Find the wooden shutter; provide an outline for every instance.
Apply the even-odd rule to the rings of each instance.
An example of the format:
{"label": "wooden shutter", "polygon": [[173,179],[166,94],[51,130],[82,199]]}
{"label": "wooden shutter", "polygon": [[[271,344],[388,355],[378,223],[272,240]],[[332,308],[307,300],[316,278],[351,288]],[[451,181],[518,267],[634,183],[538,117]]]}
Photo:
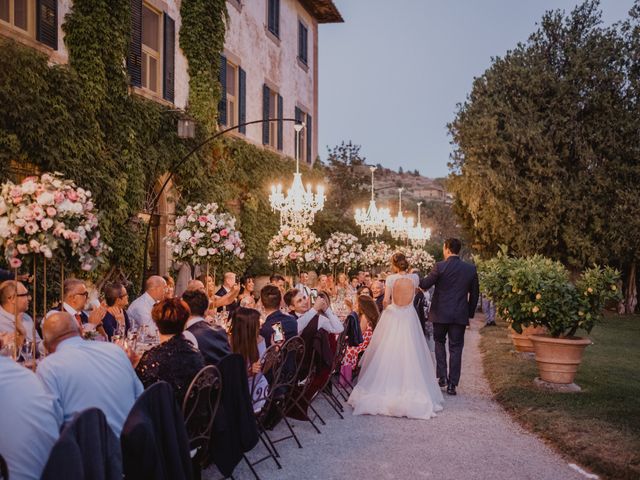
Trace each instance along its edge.
{"label": "wooden shutter", "polygon": [[311,115],[307,114],[306,129],[306,135],[307,143],[306,147],[307,151],[307,163],[310,164],[313,162],[312,155],[312,139],[313,135],[312,124],[312,119]]}
{"label": "wooden shutter", "polygon": [[127,67],[130,78],[130,82],[132,86],[142,87],[142,0],[131,0],[131,38],[127,60]]}
{"label": "wooden shutter", "polygon": [[221,95],[220,100],[218,106],[218,123],[222,125],[227,125],[227,93],[226,78],[227,60],[224,55],[220,55],[219,81],[221,88]]}
{"label": "wooden shutter", "polygon": [[299,48],[298,56],[300,60],[307,64],[307,44],[308,30],[302,22],[299,22],[299,27],[298,50]]}
{"label": "wooden shutter", "polygon": [[275,22],[274,26],[276,35],[279,36],[279,27],[280,7],[280,0],[273,0],[275,4]]}
{"label": "wooden shutter", "polygon": [[[294,130],[294,146],[298,150],[294,152],[294,158],[299,158],[300,149],[300,145],[298,145],[298,136],[299,134]],[[297,107],[295,107],[294,114],[294,118],[297,124],[303,121],[302,118],[303,113],[302,110]]]}
{"label": "wooden shutter", "polygon": [[[238,67],[239,82],[238,95],[238,102],[239,118],[238,123],[242,124],[246,122],[246,73],[242,68]],[[246,135],[246,126],[239,126],[239,132]]]}
{"label": "wooden shutter", "polygon": [[40,42],[56,50],[58,49],[58,15],[57,0],[37,0],[36,5],[36,39]]}
{"label": "wooden shutter", "polygon": [[277,125],[278,129],[277,136],[277,146],[278,150],[283,151],[283,118],[282,120],[283,114],[283,99],[281,95],[278,95],[278,106],[277,110],[278,120]]}
{"label": "wooden shutter", "polygon": [[163,54],[163,98],[173,103],[174,102],[175,82],[175,22],[165,11],[164,16],[164,31]]}
{"label": "wooden shutter", "polygon": [[269,105],[270,89],[265,83],[263,86],[263,144],[268,146],[269,142],[269,121],[268,123],[269,117]]}

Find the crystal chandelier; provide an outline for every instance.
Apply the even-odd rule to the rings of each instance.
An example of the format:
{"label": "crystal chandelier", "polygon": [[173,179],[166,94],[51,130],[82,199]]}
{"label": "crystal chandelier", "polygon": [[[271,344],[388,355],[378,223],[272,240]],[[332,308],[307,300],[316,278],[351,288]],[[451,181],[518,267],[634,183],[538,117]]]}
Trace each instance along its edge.
{"label": "crystal chandelier", "polygon": [[287,191],[285,196],[282,191],[282,184],[272,185],[269,199],[272,211],[280,211],[280,224],[296,227],[302,227],[307,226],[313,223],[316,212],[322,210],[325,202],[324,187],[319,184],[314,195],[311,185],[307,184],[306,189],[303,184],[301,174],[299,170],[299,160],[298,156],[299,148],[299,134],[305,124],[297,122],[294,126],[296,133],[296,149],[295,153],[296,165],[296,169],[292,185]]}
{"label": "crystal chandelier", "polygon": [[402,211],[402,194],[403,188],[399,188],[399,199],[398,212],[396,217],[392,218],[387,225],[388,230],[394,239],[404,240],[408,238],[410,230],[413,228],[414,219],[411,217],[404,218]]}
{"label": "crystal chandelier", "polygon": [[367,209],[361,208],[356,209],[355,216],[355,222],[361,229],[361,233],[365,235],[371,235],[375,237],[381,235],[390,219],[389,209],[383,208],[378,209],[374,197],[374,174],[376,167],[370,167],[371,175],[371,199]]}
{"label": "crystal chandelier", "polygon": [[416,247],[423,247],[430,238],[431,236],[431,228],[423,228],[421,224],[421,206],[422,202],[418,202],[418,218],[417,225],[410,229],[408,237],[412,245]]}

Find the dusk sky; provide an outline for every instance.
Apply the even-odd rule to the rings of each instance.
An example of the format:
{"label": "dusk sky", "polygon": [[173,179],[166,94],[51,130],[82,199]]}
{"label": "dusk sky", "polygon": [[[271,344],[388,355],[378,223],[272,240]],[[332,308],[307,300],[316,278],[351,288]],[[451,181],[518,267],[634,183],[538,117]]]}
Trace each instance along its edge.
{"label": "dusk sky", "polygon": [[[423,176],[434,177],[447,176],[447,164],[452,148],[445,124],[454,118],[457,103],[464,101],[470,90],[474,77],[482,74],[490,64],[491,56],[501,56],[520,41],[525,41],[547,9],[564,9],[568,12],[579,2],[568,0],[436,0],[333,0],[346,20],[343,24],[321,25],[319,39],[319,153],[322,159],[326,158],[328,147],[350,140],[362,146],[361,152],[369,162],[391,168],[418,169]],[[625,18],[633,0],[602,0],[601,5],[605,25]]]}

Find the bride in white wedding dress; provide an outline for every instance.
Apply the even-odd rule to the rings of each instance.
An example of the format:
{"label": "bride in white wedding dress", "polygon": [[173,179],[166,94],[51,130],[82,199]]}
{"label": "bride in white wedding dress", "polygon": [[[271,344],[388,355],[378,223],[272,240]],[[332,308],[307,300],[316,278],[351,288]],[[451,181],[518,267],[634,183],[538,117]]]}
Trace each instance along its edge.
{"label": "bride in white wedding dress", "polygon": [[387,278],[384,302],[385,308],[362,359],[362,366],[358,381],[347,402],[353,407],[353,415],[365,414],[427,419],[435,416],[436,412],[442,410],[443,396],[437,382],[433,361],[413,305],[413,299],[419,280],[417,274],[407,274],[408,264],[403,253],[395,253],[392,258],[392,266],[395,273]]}

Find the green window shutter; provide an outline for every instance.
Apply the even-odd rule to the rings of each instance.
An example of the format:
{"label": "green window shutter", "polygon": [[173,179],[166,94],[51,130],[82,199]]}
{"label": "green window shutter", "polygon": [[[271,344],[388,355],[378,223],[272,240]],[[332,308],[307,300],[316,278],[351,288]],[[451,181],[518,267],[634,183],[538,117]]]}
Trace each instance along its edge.
{"label": "green window shutter", "polygon": [[312,139],[313,135],[312,124],[312,119],[311,115],[307,114],[306,131],[307,137],[306,135],[307,143],[306,147],[307,151],[307,163],[311,164],[313,160],[311,154],[312,156]]}
{"label": "green window shutter", "polygon": [[142,0],[131,0],[131,36],[127,61],[127,68],[132,86],[142,87]]}
{"label": "green window shutter", "polygon": [[[242,124],[246,122],[246,74],[244,70],[240,67],[238,68],[239,78],[239,97],[238,101],[239,119],[239,124]],[[246,135],[246,127],[244,126],[239,127],[239,132]]]}
{"label": "green window shutter", "polygon": [[277,110],[278,114],[278,120],[277,124],[278,128],[277,137],[277,146],[278,150],[283,151],[283,118],[282,120],[283,114],[283,99],[281,95],[278,95],[278,106]]}
{"label": "green window shutter", "polygon": [[58,49],[58,13],[57,0],[37,0],[36,5],[36,39],[40,42],[56,50]]}
{"label": "green window shutter", "polygon": [[268,146],[269,142],[269,107],[270,89],[265,83],[263,86],[263,144]]}
{"label": "green window shutter", "polygon": [[227,60],[224,55],[220,55],[219,81],[221,88],[221,95],[220,100],[218,106],[218,123],[221,125],[227,125],[227,101],[226,94],[227,90],[226,83],[226,76]]}
{"label": "green window shutter", "polygon": [[173,103],[174,102],[175,84],[175,21],[168,15],[164,12],[164,30],[163,53],[163,98]]}

